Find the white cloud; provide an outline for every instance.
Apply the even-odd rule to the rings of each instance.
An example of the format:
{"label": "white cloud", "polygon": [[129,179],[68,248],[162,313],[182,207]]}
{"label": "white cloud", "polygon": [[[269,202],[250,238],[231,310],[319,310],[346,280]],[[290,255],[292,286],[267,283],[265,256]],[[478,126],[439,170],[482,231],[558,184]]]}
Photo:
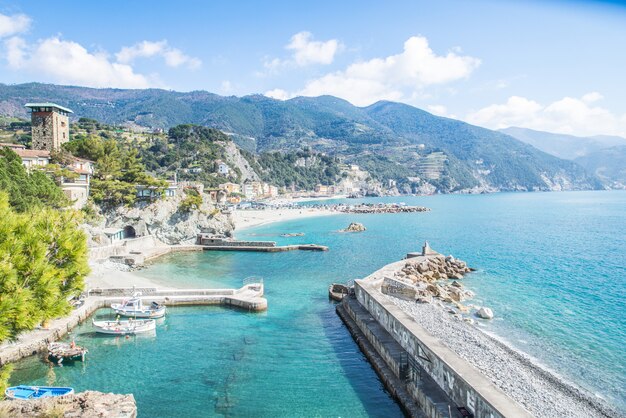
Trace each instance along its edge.
{"label": "white cloud", "polygon": [[327,74],[320,78],[309,81],[304,88],[292,95],[315,96],[328,94],[343,98],[357,105],[368,105],[379,100],[410,101],[412,97],[416,97],[426,87],[433,85],[440,85],[466,78],[480,65],[480,60],[473,57],[460,55],[458,48],[443,55],[438,55],[429,47],[428,40],[421,36],[413,36],[404,43],[404,49],[401,53],[351,64],[344,70]]}
{"label": "white cloud", "polygon": [[122,48],[116,55],[117,61],[123,64],[131,64],[137,58],[148,58],[158,56],[162,57],[167,65],[171,67],[176,67],[185,66],[190,69],[195,69],[201,67],[201,61],[197,58],[186,55],[180,50],[169,46],[166,40],[156,42],[150,41],[143,41],[131,46]]}
{"label": "white cloud", "polygon": [[320,41],[313,41],[311,33],[304,31],[292,36],[291,41],[285,48],[293,51],[293,57],[296,63],[300,66],[305,66],[311,64],[322,64],[327,65],[332,63],[337,52],[340,47],[339,40],[333,39],[324,42]]}
{"label": "white cloud", "polygon": [[19,37],[13,37],[5,41],[7,63],[12,69],[35,74],[46,81],[94,87],[143,88],[161,85],[155,78],[136,73],[130,65],[110,61],[106,53],[92,53],[76,42],[62,40],[56,37],[41,40],[32,45],[28,45],[26,41]]}
{"label": "white cloud", "polygon": [[609,110],[593,104],[602,99],[602,95],[596,92],[586,94],[581,98],[566,97],[546,105],[537,102],[523,97],[515,96],[510,97],[505,104],[493,104],[470,114],[465,118],[468,122],[494,129],[516,126],[552,132],[584,136],[589,135],[608,134],[626,136],[626,115],[620,116],[613,114]]}
{"label": "white cloud", "polygon": [[222,81],[220,86],[220,90],[222,93],[223,94],[229,94],[233,92],[233,88],[232,84],[229,80],[225,80],[223,81]]}
{"label": "white cloud", "polygon": [[442,116],[446,116],[447,114],[447,110],[446,106],[440,105],[428,105],[427,107],[428,111],[436,115]]}
{"label": "white cloud", "polygon": [[0,14],[0,38],[15,35],[21,33],[25,31],[29,28],[31,23],[31,19],[27,16],[23,14],[19,14],[10,16]]}
{"label": "white cloud", "polygon": [[287,100],[294,97],[294,96],[289,94],[287,91],[280,89],[275,89],[268,91],[263,95],[279,100]]}
{"label": "white cloud", "polygon": [[292,52],[291,58],[283,59],[266,57],[263,65],[267,70],[276,71],[281,68],[296,67],[302,67],[315,64],[326,65],[330,64],[334,61],[335,55],[344,47],[337,39],[331,39],[327,41],[314,41],[311,33],[306,31],[302,31],[292,36],[289,43],[284,48]]}

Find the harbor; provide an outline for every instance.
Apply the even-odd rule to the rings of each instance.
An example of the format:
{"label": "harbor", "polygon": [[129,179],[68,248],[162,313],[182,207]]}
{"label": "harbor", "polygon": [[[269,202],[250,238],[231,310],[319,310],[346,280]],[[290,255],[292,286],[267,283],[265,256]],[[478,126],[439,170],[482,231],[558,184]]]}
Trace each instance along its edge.
{"label": "harbor", "polygon": [[141,299],[147,303],[156,303],[168,306],[195,306],[218,305],[238,308],[245,311],[256,312],[267,310],[267,301],[264,297],[264,286],[262,280],[255,279],[246,283],[239,289],[171,289],[145,288],[97,288],[89,290],[85,299],[67,316],[51,321],[47,329],[40,328],[20,335],[15,341],[1,343],[0,348],[0,365],[16,361],[22,358],[44,352],[52,342],[62,339],[75,327],[86,320],[98,309],[109,308],[115,304],[119,304],[140,291],[145,296]]}

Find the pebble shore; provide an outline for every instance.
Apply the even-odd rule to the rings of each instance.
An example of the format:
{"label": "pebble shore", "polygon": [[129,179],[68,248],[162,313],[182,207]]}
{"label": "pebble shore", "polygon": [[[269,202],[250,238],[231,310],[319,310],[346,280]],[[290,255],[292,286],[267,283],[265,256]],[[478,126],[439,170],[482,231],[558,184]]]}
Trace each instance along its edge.
{"label": "pebble shore", "polygon": [[586,418],[605,417],[615,417],[622,416],[603,401],[584,390],[579,388],[537,364],[534,360],[503,342],[483,332],[475,326],[460,320],[448,312],[449,307],[441,302],[429,304],[420,304],[390,296],[386,297],[414,318],[421,326],[455,352],[478,369],[497,386],[518,402],[537,418],[574,417]]}

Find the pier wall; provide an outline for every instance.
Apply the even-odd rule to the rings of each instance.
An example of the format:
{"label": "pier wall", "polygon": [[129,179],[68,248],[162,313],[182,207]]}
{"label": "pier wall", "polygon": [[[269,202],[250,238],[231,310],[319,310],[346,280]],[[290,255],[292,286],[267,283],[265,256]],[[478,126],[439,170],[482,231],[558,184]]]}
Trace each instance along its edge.
{"label": "pier wall", "polygon": [[[367,338],[376,348],[395,373],[399,373],[401,367],[405,367],[406,386],[416,402],[432,417],[437,417],[436,408],[424,408],[429,402],[424,383],[429,379],[449,397],[451,410],[456,411],[460,408],[464,408],[478,418],[530,417],[530,414],[488,380],[477,370],[421,327],[417,322],[389,300],[379,291],[384,278],[405,265],[403,261],[387,266],[364,279],[355,281],[355,293],[357,302],[371,317],[372,321],[361,321],[360,326]],[[377,325],[385,330],[406,353],[406,360],[402,365],[398,365],[398,359],[390,356],[386,351],[388,345],[376,339],[373,330]]]}

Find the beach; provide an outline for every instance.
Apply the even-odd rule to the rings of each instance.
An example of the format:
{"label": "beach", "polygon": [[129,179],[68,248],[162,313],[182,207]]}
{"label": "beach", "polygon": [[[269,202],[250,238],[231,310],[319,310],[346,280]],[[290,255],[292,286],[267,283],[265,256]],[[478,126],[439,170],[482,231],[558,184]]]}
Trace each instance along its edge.
{"label": "beach", "polygon": [[249,210],[238,210],[233,212],[232,217],[235,227],[235,232],[248,228],[277,222],[281,222],[314,217],[334,215],[339,213],[328,209],[312,208],[308,208],[303,206],[298,208],[281,208],[277,209]]}

